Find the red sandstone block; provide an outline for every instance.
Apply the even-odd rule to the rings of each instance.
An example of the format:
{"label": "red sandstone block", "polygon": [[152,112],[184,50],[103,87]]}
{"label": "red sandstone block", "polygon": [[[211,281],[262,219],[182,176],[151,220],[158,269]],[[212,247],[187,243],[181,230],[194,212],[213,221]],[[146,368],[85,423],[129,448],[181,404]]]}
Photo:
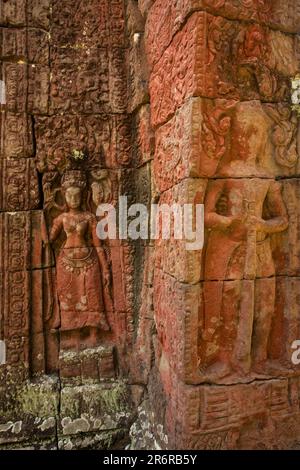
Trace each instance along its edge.
{"label": "red sandstone block", "polygon": [[24,25],[26,22],[26,0],[9,0],[1,2],[0,7],[0,23],[8,25]]}
{"label": "red sandstone block", "polygon": [[[130,310],[130,300],[127,296],[128,280],[131,275],[130,260],[129,256],[130,246],[122,245],[119,240],[116,240],[111,243],[110,254],[111,263],[113,275],[113,297],[114,307],[115,311],[120,312],[126,312]],[[121,320],[123,315],[121,313],[120,318],[116,318],[117,322],[121,321],[120,328],[120,333],[122,330],[123,323]]]}
{"label": "red sandstone block", "polygon": [[[1,244],[1,252],[0,267],[8,271],[34,270],[53,266],[54,262],[54,255],[49,246],[46,245],[47,235],[44,217],[42,211],[28,211],[27,210],[10,213],[0,213],[1,227],[0,234]],[[45,269],[45,276],[47,272]],[[51,285],[51,278],[49,282]]]}
{"label": "red sandstone block", "polygon": [[[257,148],[251,151],[259,155],[257,165],[260,169],[261,176],[269,178],[277,176],[289,176],[298,175],[299,161],[297,151],[297,118],[288,104],[261,104],[257,101],[240,103],[233,100],[191,98],[183,105],[167,123],[156,129],[154,168],[156,183],[160,191],[164,191],[185,178],[192,177],[211,177],[224,176],[232,165],[231,175],[237,177],[237,169],[233,170],[234,162],[244,152],[248,152],[250,138],[255,139]],[[247,169],[244,164],[243,176],[253,177],[253,169]]]}
{"label": "red sandstone block", "polygon": [[109,117],[105,115],[93,116],[77,116],[68,114],[63,116],[43,117],[36,117],[36,124],[37,148],[37,164],[40,171],[50,170],[51,171],[64,168],[67,160],[75,150],[83,152],[88,161],[91,165],[102,164],[106,167],[111,168],[120,168],[128,165],[131,161],[131,138],[130,119],[125,115],[114,115]]}
{"label": "red sandstone block", "polygon": [[101,47],[97,47],[85,48],[68,46],[64,48],[53,48],[52,57],[52,74],[50,98],[51,98],[51,104],[50,108],[52,113],[90,114],[107,113],[121,113],[126,111],[127,101],[127,97],[125,63],[125,51],[120,48],[113,48],[109,49]]}
{"label": "red sandstone block", "polygon": [[139,109],[134,117],[134,121],[133,148],[133,155],[135,162],[135,166],[141,166],[153,159],[154,149],[154,133],[151,127],[150,116],[150,105],[146,104],[148,105],[144,105]]}
{"label": "red sandstone block", "polygon": [[[17,350],[23,351],[23,345],[27,344],[25,338],[28,338],[29,334],[30,317],[30,294],[29,290],[30,286],[29,281],[29,273],[25,271],[17,271],[4,274],[2,270],[2,291],[3,293],[0,308],[0,320],[3,327],[3,339],[9,343],[11,354],[17,354]],[[18,348],[14,338],[18,338]],[[25,347],[24,351],[28,351]]]}
{"label": "red sandstone block", "polygon": [[[77,381],[81,382],[81,363],[79,359],[74,357],[74,358],[67,359],[67,358],[63,356],[60,358],[59,365],[59,372],[60,376],[63,381],[63,382],[67,382],[71,379],[71,382]],[[67,356],[68,352],[66,355]]]}
{"label": "red sandstone block", "polygon": [[52,14],[51,13],[51,7],[52,3],[51,0],[27,0],[27,15],[28,25],[38,28],[41,28],[45,30],[49,30],[50,26],[50,22]]}
{"label": "red sandstone block", "polygon": [[146,38],[147,50],[151,66],[157,62],[171,42],[173,37],[182,27],[191,13],[200,10],[205,10],[215,15],[219,15],[229,19],[256,21],[283,31],[298,33],[300,25],[300,8],[297,0],[289,0],[285,1],[277,0],[251,0],[247,2],[240,0],[234,2],[231,0],[180,0],[156,0],[150,9],[147,18],[145,34]]}
{"label": "red sandstone block", "polygon": [[92,0],[84,4],[79,2],[74,9],[74,0],[55,0],[52,4],[52,36],[54,45],[69,46],[85,49],[110,46],[124,47],[125,43],[125,19],[124,2],[121,0]]}
{"label": "red sandstone block", "polygon": [[154,275],[154,317],[157,330],[157,337],[159,348],[157,360],[161,375],[169,374],[169,370],[176,374],[183,380],[187,373],[186,369],[187,365],[185,358],[187,349],[189,351],[194,348],[197,343],[197,335],[198,325],[194,332],[193,338],[187,332],[186,325],[193,321],[198,315],[201,290],[200,285],[188,285],[180,283],[170,276],[156,269]]}
{"label": "red sandstone block", "polygon": [[26,272],[10,272],[7,277],[6,283],[5,306],[6,310],[4,313],[4,338],[12,338],[16,336],[22,337],[28,337],[29,333],[29,324],[30,320],[29,316],[30,308],[29,304],[30,300],[30,296],[28,291],[29,287],[29,274]]}
{"label": "red sandstone block", "polygon": [[[204,280],[244,279],[265,278],[279,274],[282,267],[282,253],[287,251],[288,241],[297,228],[297,220],[291,218],[286,208],[293,205],[293,200],[282,195],[282,185],[270,178],[241,178],[219,179],[209,182],[205,202],[206,252],[203,266]],[[239,223],[239,217],[242,213],[247,219],[255,214],[256,219],[251,222],[256,238],[252,238],[246,221]]]}
{"label": "red sandstone block", "polygon": [[292,356],[295,351],[293,347],[293,343],[300,339],[299,304],[299,291],[300,283],[298,278],[294,277],[284,277],[278,277],[276,281],[276,291],[275,312],[272,323],[272,334],[269,346],[269,353],[271,358],[275,361],[280,361],[287,367],[292,368],[296,371],[299,370],[299,365],[292,364]]}
{"label": "red sandstone block", "polygon": [[283,190],[283,197],[287,209],[289,224],[288,229],[282,233],[274,234],[271,239],[272,251],[277,275],[299,276],[300,271],[299,262],[300,253],[299,236],[299,208],[300,186],[300,179],[290,179],[282,182]]}
{"label": "red sandstone block", "polygon": [[51,52],[52,60],[51,109],[53,113],[79,113],[88,114],[108,112],[117,113],[125,112],[127,104],[127,80],[125,67],[126,57],[124,48],[125,44],[125,38],[124,3],[120,0],[93,0],[87,5],[79,4],[75,11],[73,2],[69,0],[55,1],[52,7],[53,13],[52,36],[52,48]]}
{"label": "red sandstone block", "polygon": [[149,96],[148,85],[149,77],[147,60],[144,43],[144,37],[142,33],[137,33],[131,40],[132,43],[127,55],[128,77],[128,102],[127,111],[130,113],[137,109],[143,104],[149,102]]}
{"label": "red sandstone block", "polygon": [[5,339],[6,346],[7,362],[6,360],[7,365],[18,366],[23,366],[28,369],[29,359],[29,341],[28,337],[23,336],[19,336],[15,334],[8,337],[10,338]]}
{"label": "red sandstone block", "polygon": [[46,114],[48,111],[48,95],[50,75],[50,70],[46,66],[30,64],[29,66],[23,62],[17,63],[10,63],[6,62],[1,64],[2,68],[2,76],[5,83],[6,91],[6,108],[9,112],[18,113],[28,112]]}
{"label": "red sandstone block", "polygon": [[203,115],[202,114],[202,103],[201,99],[196,98],[188,101],[165,125],[158,128],[156,132],[155,145],[154,170],[156,183],[159,190],[164,191],[185,178],[196,176],[200,176],[200,172],[199,168],[202,159],[201,150],[201,132]]}
{"label": "red sandstone block", "polygon": [[107,353],[103,353],[99,359],[98,362],[99,373],[100,379],[111,379],[115,378],[116,374],[115,367],[114,359],[113,350],[112,351]]}
{"label": "red sandstone block", "polygon": [[[171,277],[156,269],[154,283],[154,297],[155,321],[158,333],[157,361],[165,387],[169,389],[170,371],[175,371],[178,380],[188,383],[199,384],[205,382],[228,384],[250,374],[254,376],[262,374],[269,378],[280,376],[288,376],[298,368],[292,364],[292,344],[299,337],[300,325],[297,310],[298,280],[289,278],[261,279],[250,281],[205,282],[197,286],[189,286],[178,283]],[[265,360],[260,365],[260,372],[255,358],[264,350]],[[240,376],[243,367],[248,369]]]}
{"label": "red sandstone block", "polygon": [[2,191],[0,191],[0,210],[5,211],[17,211],[35,209],[38,207],[40,200],[39,187],[35,163],[32,159],[25,159],[21,159],[1,160],[0,167],[1,167]]}
{"label": "red sandstone block", "polygon": [[[200,281],[202,275],[201,270],[202,249],[189,250],[186,233],[182,233],[182,239],[179,240],[174,238],[174,216],[171,216],[170,240],[162,240],[162,235],[160,232],[160,239],[155,242],[155,266],[172,276],[181,282],[194,284]],[[207,181],[203,179],[186,179],[169,190],[165,191],[160,197],[159,208],[164,204],[171,208],[173,204],[178,204],[182,210],[182,221],[184,221],[184,204],[192,204],[194,208],[198,204],[203,204]],[[199,236],[199,243],[201,234],[204,230],[203,223],[200,219],[197,221],[197,232]],[[193,218],[193,230],[196,229],[195,212]]]}
{"label": "red sandstone block", "polygon": [[19,113],[26,112],[27,94],[28,75],[27,74],[27,65],[23,63],[18,64],[16,63],[0,63],[0,65],[2,68],[2,78],[5,83],[6,99],[6,109],[10,112],[15,113]]}
{"label": "red sandstone block", "polygon": [[[38,210],[30,212],[30,240],[31,246],[29,255],[28,260],[28,269],[38,269],[51,267],[55,265],[53,247],[47,244],[49,242],[48,229],[46,224],[45,216],[43,212]],[[50,284],[51,282],[50,278],[49,280]]]}
{"label": "red sandstone block", "polygon": [[12,272],[25,271],[28,266],[28,261],[29,245],[30,241],[29,237],[30,229],[30,225],[29,214],[25,211],[21,211],[14,213],[1,213],[0,216],[1,223],[0,228],[1,250],[0,267],[3,271]]}
{"label": "red sandstone block", "polygon": [[88,357],[83,355],[81,360],[82,376],[82,381],[94,381],[98,382],[99,380],[99,374],[98,370],[97,357],[96,355]]}
{"label": "red sandstone block", "polygon": [[0,28],[1,47],[0,48],[0,58],[3,59],[10,60],[15,59],[16,61],[20,60],[29,61],[30,63],[48,65],[49,59],[49,38],[47,33],[38,29],[28,29]]}
{"label": "red sandstone block", "polygon": [[277,379],[270,381],[266,380],[256,381],[250,384],[235,384],[231,386],[217,387],[213,386],[189,387],[179,386],[177,402],[177,409],[182,409],[182,413],[177,417],[182,420],[177,423],[178,431],[176,448],[223,450],[236,449],[280,449],[293,448],[296,444],[299,427],[298,420],[294,417],[299,415],[299,399],[294,397],[299,395],[299,379]]}
{"label": "red sandstone block", "polygon": [[1,158],[5,158],[9,159],[14,158],[18,158],[33,157],[32,123],[30,117],[24,113],[22,114],[17,114],[6,112],[0,113],[0,152]]}
{"label": "red sandstone block", "polygon": [[49,22],[51,15],[50,4],[50,0],[7,0],[0,3],[0,23],[5,25],[14,26],[26,26],[26,25],[44,29],[49,29]]}
{"label": "red sandstone block", "polygon": [[[182,30],[177,33],[153,69],[150,80],[150,89],[152,117],[154,127],[168,120],[181,105],[189,98],[193,96],[204,96],[212,98],[241,99],[245,100],[260,99],[264,101],[275,102],[289,99],[290,91],[290,77],[296,74],[298,68],[296,48],[297,42],[295,38],[259,25],[251,24],[247,25],[234,23],[219,17],[215,17],[203,12],[198,12],[191,16]],[[286,65],[282,66],[282,55],[287,57]]]}
{"label": "red sandstone block", "polygon": [[199,98],[194,98],[187,101],[166,124],[158,128],[156,132],[156,139],[154,165],[155,178],[158,187],[162,192],[185,178],[192,177],[203,177],[216,176],[220,162],[226,152],[230,151],[230,138],[232,111],[236,102],[224,100],[211,101]]}

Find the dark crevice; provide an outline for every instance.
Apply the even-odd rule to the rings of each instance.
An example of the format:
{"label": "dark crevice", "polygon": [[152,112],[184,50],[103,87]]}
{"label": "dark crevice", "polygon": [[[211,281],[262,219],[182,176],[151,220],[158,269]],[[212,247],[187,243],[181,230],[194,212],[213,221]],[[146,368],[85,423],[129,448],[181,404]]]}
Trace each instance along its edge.
{"label": "dark crevice", "polygon": [[[35,209],[39,210],[43,210],[44,204],[44,198],[42,181],[43,179],[43,174],[37,170],[36,169],[37,173],[38,184],[39,194],[39,204],[37,208]],[[35,128],[36,123],[34,115],[31,115],[32,131],[33,152],[33,156],[36,161],[37,151],[37,144]]]}

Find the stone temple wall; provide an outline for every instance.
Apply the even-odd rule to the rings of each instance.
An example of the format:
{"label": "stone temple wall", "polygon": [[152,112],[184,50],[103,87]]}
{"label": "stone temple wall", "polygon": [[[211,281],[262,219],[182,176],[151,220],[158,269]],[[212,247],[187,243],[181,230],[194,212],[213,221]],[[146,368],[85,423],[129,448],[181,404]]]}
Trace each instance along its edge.
{"label": "stone temple wall", "polygon": [[[291,103],[292,81],[299,72],[300,1],[296,0],[3,0],[0,4],[0,79],[6,88],[0,115],[0,351],[0,449],[13,448],[63,449],[86,448],[124,448],[129,442],[129,427],[132,448],[201,449],[296,448],[300,441],[300,368],[292,363],[293,343],[300,338],[299,296],[300,278],[299,248],[300,148],[298,116]],[[97,205],[105,203],[118,207],[119,196],[127,195],[129,204],[205,204],[205,248],[188,252],[185,240],[110,240],[100,243],[95,234]]]}
{"label": "stone temple wall", "polygon": [[[6,355],[0,368],[0,448],[104,448],[123,445],[134,411],[134,403],[144,391],[142,386],[129,385],[129,367],[136,320],[135,313],[140,293],[140,268],[135,260],[138,255],[142,260],[144,247],[124,241],[109,241],[99,246],[95,236],[96,210],[99,203],[109,203],[117,206],[119,194],[147,202],[150,197],[150,172],[148,162],[152,156],[148,98],[142,36],[144,21],[136,5],[126,4],[121,0],[92,0],[88,2],[69,0],[4,0],[0,6],[0,78],[5,85],[5,103],[1,105],[0,126],[1,130],[0,245],[0,338]],[[66,195],[72,198],[74,191],[80,192],[81,206],[70,220],[67,214]],[[90,242],[85,247],[81,235],[81,229]]]}
{"label": "stone temple wall", "polygon": [[149,439],[144,438],[146,428],[159,447],[173,449],[296,448],[299,444],[300,390],[299,367],[292,363],[293,343],[299,336],[299,128],[297,116],[291,105],[291,80],[299,71],[299,45],[300,3],[296,1],[191,0],[173,1],[156,0],[152,2],[139,2],[146,12],[145,43],[150,75],[149,82],[152,124],[155,135],[155,148],[152,177],[156,185],[156,197],[161,204],[172,202],[205,203],[205,243],[202,251],[186,251],[185,242],[158,240],[152,249],[154,273],[148,292],[153,310],[156,331],[153,336],[154,358],[149,366],[148,399],[140,409],[140,417],[132,431],[136,446],[149,447]]}

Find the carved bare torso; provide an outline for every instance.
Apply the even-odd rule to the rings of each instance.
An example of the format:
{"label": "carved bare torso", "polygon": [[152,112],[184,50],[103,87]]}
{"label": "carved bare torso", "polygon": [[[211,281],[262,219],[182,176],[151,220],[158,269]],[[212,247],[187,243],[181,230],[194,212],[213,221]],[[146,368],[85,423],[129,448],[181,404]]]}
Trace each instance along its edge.
{"label": "carved bare torso", "polygon": [[[57,257],[57,287],[61,316],[61,333],[72,332],[64,340],[63,348],[78,348],[86,346],[94,346],[98,344],[98,337],[99,331],[109,329],[105,314],[105,299],[109,298],[107,288],[109,273],[104,251],[96,234],[96,218],[92,213],[82,210],[81,206],[82,192],[81,187],[77,187],[72,180],[65,193],[67,205],[70,210],[55,218],[50,235],[50,241],[54,242],[62,231],[66,236],[66,240]],[[81,342],[81,332],[84,333],[85,341]]]}
{"label": "carved bare torso", "polygon": [[75,259],[82,259],[89,255],[91,249],[90,246],[89,238],[92,234],[90,232],[91,227],[90,226],[91,218],[88,213],[81,213],[77,215],[67,213],[63,215],[62,222],[64,231],[67,237],[64,247],[65,250],[68,250],[68,257]]}

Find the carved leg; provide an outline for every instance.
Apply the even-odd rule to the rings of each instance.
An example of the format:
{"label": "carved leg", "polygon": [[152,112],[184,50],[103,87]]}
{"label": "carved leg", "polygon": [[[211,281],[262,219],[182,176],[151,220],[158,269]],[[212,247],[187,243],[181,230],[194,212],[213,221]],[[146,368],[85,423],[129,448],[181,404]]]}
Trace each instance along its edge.
{"label": "carved leg", "polygon": [[241,290],[241,281],[238,280],[234,281],[224,281],[222,309],[222,326],[220,342],[220,357],[222,358],[222,362],[227,364],[227,368],[232,372],[232,365],[235,366],[234,348],[236,341],[238,325]]}
{"label": "carved leg", "polygon": [[255,371],[266,373],[266,362],[268,358],[268,346],[272,322],[272,318],[274,313],[275,299],[275,287],[276,283],[275,278],[270,279],[258,279],[255,283],[255,310],[252,343],[252,355],[253,367]]}
{"label": "carved leg", "polygon": [[247,280],[243,280],[241,283],[241,289],[238,324],[234,352],[234,361],[236,370],[245,374],[249,373],[251,366],[251,344],[253,329],[253,324],[255,304],[255,281]]}

